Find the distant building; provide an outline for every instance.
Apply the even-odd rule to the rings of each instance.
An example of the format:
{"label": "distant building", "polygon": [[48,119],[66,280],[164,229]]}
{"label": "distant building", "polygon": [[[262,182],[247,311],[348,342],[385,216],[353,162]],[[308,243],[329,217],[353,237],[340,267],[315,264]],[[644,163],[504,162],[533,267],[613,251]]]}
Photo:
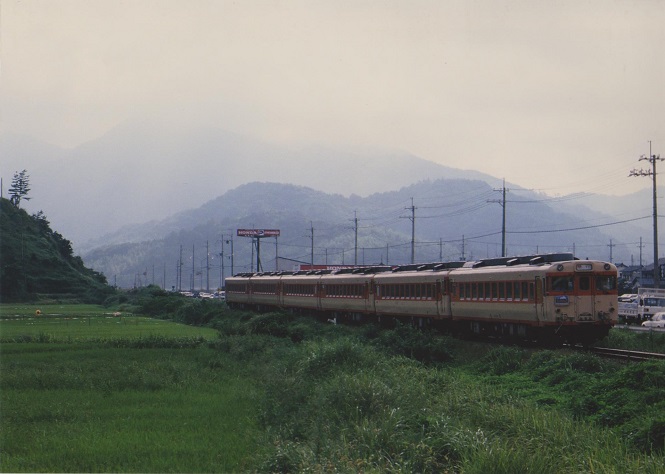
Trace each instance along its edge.
{"label": "distant building", "polygon": [[[654,287],[654,282],[653,273],[654,265],[650,264],[642,268],[640,278],[640,287]],[[659,280],[663,285],[660,286],[665,285],[665,258],[661,258],[658,262]]]}

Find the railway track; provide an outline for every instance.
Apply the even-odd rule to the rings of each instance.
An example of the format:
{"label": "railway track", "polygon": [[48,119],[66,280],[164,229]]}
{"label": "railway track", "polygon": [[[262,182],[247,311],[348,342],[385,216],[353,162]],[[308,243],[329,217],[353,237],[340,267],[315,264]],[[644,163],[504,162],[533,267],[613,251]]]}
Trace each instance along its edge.
{"label": "railway track", "polygon": [[587,350],[602,357],[626,360],[627,361],[635,361],[658,360],[665,360],[665,354],[659,353],[643,352],[609,348],[594,347],[586,349],[576,348],[582,350]]}

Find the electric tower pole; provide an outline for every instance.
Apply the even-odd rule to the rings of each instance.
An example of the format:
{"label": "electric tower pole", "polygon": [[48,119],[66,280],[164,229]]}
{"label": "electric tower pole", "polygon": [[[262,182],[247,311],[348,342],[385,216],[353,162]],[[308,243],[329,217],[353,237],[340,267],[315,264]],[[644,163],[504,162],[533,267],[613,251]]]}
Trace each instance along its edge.
{"label": "electric tower pole", "polygon": [[357,266],[358,252],[358,226],[357,211],[354,211],[354,219],[355,237],[354,246],[355,250],[354,265]]}
{"label": "electric tower pole", "polygon": [[410,208],[404,208],[411,211],[411,216],[406,218],[411,219],[412,225],[411,248],[411,264],[415,264],[415,210],[417,209],[414,205],[413,200],[413,196],[411,199],[411,204],[412,204]]}
{"label": "electric tower pole", "polygon": [[503,180],[503,185],[501,189],[494,189],[494,191],[502,191],[502,200],[488,200],[487,202],[500,204],[502,207],[502,252],[502,257],[506,257],[506,192],[508,191],[505,186],[505,177]]}
{"label": "electric tower pole", "polygon": [[658,241],[657,210],[657,182],[656,178],[657,174],[656,167],[656,163],[664,160],[658,155],[653,155],[651,152],[651,141],[649,141],[650,149],[648,157],[643,155],[640,157],[639,161],[648,161],[652,166],[652,170],[633,169],[628,176],[652,176],[653,194],[653,217],[654,261],[653,277],[654,283],[654,288],[659,288],[660,284],[660,270],[658,254]]}
{"label": "electric tower pole", "polygon": [[312,221],[310,222],[311,226],[310,228],[311,234],[311,266],[313,270],[314,260],[314,230]]}

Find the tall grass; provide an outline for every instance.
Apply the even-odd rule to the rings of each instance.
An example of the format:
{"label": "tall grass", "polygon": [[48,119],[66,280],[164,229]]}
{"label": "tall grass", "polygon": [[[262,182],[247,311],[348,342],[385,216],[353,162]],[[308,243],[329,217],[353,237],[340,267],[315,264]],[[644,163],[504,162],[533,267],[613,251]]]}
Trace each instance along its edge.
{"label": "tall grass", "polygon": [[249,378],[237,376],[245,370],[234,364],[210,364],[217,352],[204,346],[187,350],[159,349],[143,350],[114,348],[107,349],[86,345],[56,352],[31,351],[35,344],[21,344],[8,356],[4,355],[0,379],[2,387],[2,431],[0,438],[3,451],[0,467],[3,472],[218,472],[244,470],[253,463],[250,454],[254,449],[258,433],[252,409],[260,395]]}

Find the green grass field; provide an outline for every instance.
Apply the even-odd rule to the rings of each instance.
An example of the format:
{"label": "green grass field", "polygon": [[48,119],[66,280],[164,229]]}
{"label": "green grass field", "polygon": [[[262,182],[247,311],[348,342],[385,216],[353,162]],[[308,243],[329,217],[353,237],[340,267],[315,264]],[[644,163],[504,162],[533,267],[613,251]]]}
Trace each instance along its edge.
{"label": "green grass field", "polygon": [[[587,472],[653,474],[665,472],[665,408],[661,398],[665,385],[665,362],[625,363],[603,360],[591,354],[505,346],[457,339],[401,326],[388,330],[317,323],[314,319],[285,313],[248,314],[194,300],[177,300],[184,303],[171,317],[200,321],[203,314],[217,331],[134,315],[109,316],[109,310],[93,306],[2,306],[0,317],[0,472],[365,472],[566,473]],[[619,333],[614,344],[636,343],[637,335]],[[170,305],[168,297],[157,295],[152,308]],[[164,317],[161,309],[150,313]]]}
{"label": "green grass field", "polygon": [[255,415],[256,393],[251,378],[238,376],[246,369],[223,358],[204,343],[218,337],[216,331],[133,315],[112,316],[107,309],[94,306],[48,306],[37,317],[33,306],[2,305],[0,321],[1,390],[0,472],[223,472],[243,470],[251,461],[247,454],[254,452],[259,434]]}
{"label": "green grass field", "polygon": [[217,332],[208,328],[195,327],[164,320],[145,317],[120,311],[118,316],[114,316],[115,311],[95,305],[49,305],[45,306],[29,305],[1,304],[0,309],[0,341],[7,342],[18,340],[80,341],[105,339],[159,337],[202,337],[208,339],[217,338]]}

